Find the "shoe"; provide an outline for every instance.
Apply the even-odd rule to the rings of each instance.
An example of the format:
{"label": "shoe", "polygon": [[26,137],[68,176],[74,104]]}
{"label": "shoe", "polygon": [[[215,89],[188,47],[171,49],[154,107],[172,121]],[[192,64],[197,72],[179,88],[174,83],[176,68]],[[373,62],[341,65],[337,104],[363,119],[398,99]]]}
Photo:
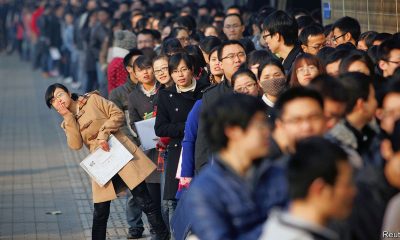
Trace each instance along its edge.
{"label": "shoe", "polygon": [[144,231],[139,231],[139,230],[137,231],[129,232],[127,236],[127,239],[138,239],[142,238],[142,232]]}

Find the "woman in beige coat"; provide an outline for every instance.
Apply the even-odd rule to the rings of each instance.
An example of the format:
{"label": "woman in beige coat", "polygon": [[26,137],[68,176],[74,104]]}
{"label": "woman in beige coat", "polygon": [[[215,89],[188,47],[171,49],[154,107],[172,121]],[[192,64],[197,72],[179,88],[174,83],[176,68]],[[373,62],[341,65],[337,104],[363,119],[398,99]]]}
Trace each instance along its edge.
{"label": "woman in beige coat", "polygon": [[128,187],[137,203],[145,213],[154,232],[156,232],[156,239],[168,239],[169,235],[168,231],[163,221],[159,210],[151,199],[144,181],[146,177],[154,171],[156,167],[146,155],[119,130],[125,120],[123,112],[115,105],[102,97],[96,92],[91,92],[79,97],[75,94],[71,94],[64,85],[56,83],[48,87],[45,96],[46,103],[49,108],[53,107],[64,119],[61,125],[66,134],[68,146],[72,149],[76,150],[81,149],[84,143],[91,153],[99,147],[105,151],[109,151],[108,139],[111,133],[134,155],[133,159],[118,172],[107,184],[102,187],[92,180],[92,186],[94,206],[92,234],[92,239],[105,239],[107,223],[110,209],[110,201],[116,198],[118,193],[122,191]]}

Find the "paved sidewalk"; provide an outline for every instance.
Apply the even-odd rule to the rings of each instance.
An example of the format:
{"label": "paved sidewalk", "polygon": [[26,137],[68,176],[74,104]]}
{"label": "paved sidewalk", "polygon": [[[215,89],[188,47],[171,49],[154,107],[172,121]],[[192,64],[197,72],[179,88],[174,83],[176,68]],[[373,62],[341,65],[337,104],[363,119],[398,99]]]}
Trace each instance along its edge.
{"label": "paved sidewalk", "polygon": [[[80,168],[79,163],[88,153],[86,149],[78,151],[69,150],[66,144],[65,136],[60,127],[61,119],[54,111],[50,111],[45,104],[44,97],[45,90],[48,85],[56,82],[56,79],[42,79],[39,71],[32,71],[30,63],[22,62],[15,56],[8,56],[0,55],[0,62],[0,225],[0,239],[91,239],[92,205],[91,189],[89,179],[85,172]],[[126,196],[112,202],[110,218],[108,224],[108,239],[126,239],[127,229],[125,214],[125,208]],[[50,215],[45,213],[61,210],[61,215]],[[148,225],[144,234],[149,237]]]}

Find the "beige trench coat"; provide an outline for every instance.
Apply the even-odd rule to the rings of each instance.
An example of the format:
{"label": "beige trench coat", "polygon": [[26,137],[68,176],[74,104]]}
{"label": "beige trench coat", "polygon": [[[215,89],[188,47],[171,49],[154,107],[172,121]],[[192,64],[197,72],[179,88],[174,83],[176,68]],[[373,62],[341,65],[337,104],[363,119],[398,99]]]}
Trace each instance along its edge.
{"label": "beige trench coat", "polygon": [[[98,95],[98,92],[92,92],[78,98],[79,111],[78,114],[71,113],[65,116],[61,126],[64,129],[67,139],[68,146],[72,149],[77,150],[82,148],[84,143],[91,153],[98,147],[97,141],[102,139],[107,140],[111,133],[135,156],[132,160],[118,172],[119,175],[125,183],[131,190],[147,178],[156,168],[155,164],[126,136],[118,129],[123,125],[125,118],[123,112],[113,103]],[[115,199],[118,196],[111,180],[102,187],[92,180],[92,185],[93,199],[94,203],[104,202]]]}

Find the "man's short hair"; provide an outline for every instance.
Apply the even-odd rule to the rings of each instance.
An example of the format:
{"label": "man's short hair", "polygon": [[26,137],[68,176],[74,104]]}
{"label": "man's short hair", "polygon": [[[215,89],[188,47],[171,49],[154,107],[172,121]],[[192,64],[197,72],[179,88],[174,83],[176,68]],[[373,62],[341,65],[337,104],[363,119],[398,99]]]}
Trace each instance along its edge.
{"label": "man's short hair", "polygon": [[292,101],[301,98],[309,98],[314,100],[318,103],[322,110],[323,108],[324,110],[324,104],[323,99],[320,93],[314,89],[302,87],[294,87],[287,90],[280,95],[277,100],[274,106],[273,116],[273,120],[280,119],[281,119],[283,112],[284,109],[287,104]]}
{"label": "man's short hair", "polygon": [[144,29],[140,31],[139,31],[137,35],[138,36],[139,34],[146,35],[151,35],[154,40],[155,38],[153,30],[149,29]]}
{"label": "man's short hair", "polygon": [[258,112],[265,112],[265,106],[261,99],[247,95],[241,94],[229,94],[221,96],[212,106],[203,110],[200,120],[204,122],[206,139],[208,140],[208,146],[214,151],[219,151],[227,147],[228,139],[225,133],[225,128],[229,126],[238,126],[243,129],[247,129],[254,115]]}
{"label": "man's short hair", "polygon": [[378,106],[379,108],[383,107],[383,102],[386,96],[393,93],[398,94],[400,94],[400,79],[396,79],[388,83],[388,84],[384,89],[382,94],[377,98]]}
{"label": "man's short hair", "polygon": [[149,57],[144,55],[140,55],[135,61],[134,60],[133,67],[135,71],[135,67],[140,68],[138,69],[143,69],[147,68],[152,67],[152,58]]}
{"label": "man's short hair", "polygon": [[361,32],[360,24],[359,24],[358,20],[355,19],[351,17],[346,16],[339,19],[333,24],[332,29],[333,31],[336,27],[337,28],[343,33],[350,33],[353,39],[357,42],[360,36]]}
{"label": "man's short hair", "polygon": [[392,38],[381,43],[381,44],[378,48],[378,59],[381,60],[387,61],[390,56],[390,52],[395,49],[400,49],[400,41],[397,39]]}
{"label": "man's short hair", "polygon": [[225,47],[231,45],[238,45],[242,47],[245,52],[245,48],[240,41],[236,40],[229,40],[222,42],[223,43],[219,46],[218,50],[217,55],[219,61],[222,61],[222,54]]}
{"label": "man's short hair", "polygon": [[346,105],[346,109],[345,113],[348,114],[352,112],[355,106],[358,99],[360,99],[367,100],[370,92],[370,85],[372,82],[371,77],[359,72],[349,72],[339,76],[339,78],[338,78],[345,88],[348,96],[348,100]]}
{"label": "man's short hair", "polygon": [[295,19],[283,11],[279,10],[272,13],[265,18],[263,25],[263,31],[268,30],[270,34],[272,34],[279,33],[284,39],[284,44],[288,46],[296,44],[298,39],[298,25]]}
{"label": "man's short hair", "polygon": [[306,26],[301,32],[299,36],[299,39],[302,44],[307,46],[308,42],[308,37],[311,36],[315,36],[320,34],[324,34],[324,30],[322,26],[317,24],[311,24],[313,25]]}
{"label": "man's short hair", "polygon": [[374,75],[375,71],[375,68],[373,63],[371,59],[368,55],[368,54],[363,51],[358,50],[354,50],[350,52],[351,53],[344,58],[343,58],[339,66],[339,73],[344,73],[348,72],[348,70],[351,64],[357,61],[363,62],[367,67],[369,70],[371,76]]}
{"label": "man's short hair", "polygon": [[306,87],[309,87],[318,91],[324,99],[329,99],[338,102],[346,103],[348,99],[347,95],[346,90],[343,85],[338,79],[327,74],[323,74],[318,76],[311,80],[310,84]]}
{"label": "man's short hair", "polygon": [[309,192],[309,188],[316,179],[322,179],[327,184],[334,186],[339,173],[338,164],[341,162],[348,163],[348,155],[342,148],[326,139],[322,137],[311,137],[299,141],[296,146],[296,151],[294,155],[289,158],[287,174],[289,186],[289,197],[291,200],[298,199],[305,199]]}
{"label": "man's short hair", "polygon": [[342,50],[336,50],[327,56],[327,57],[325,61],[325,66],[332,63],[337,62],[335,61],[341,60],[347,56],[350,52],[351,51],[344,49],[340,49]]}
{"label": "man's short hair", "polygon": [[142,51],[136,48],[134,48],[130,50],[128,54],[124,57],[123,62],[125,68],[129,66],[132,66],[133,65],[132,58],[133,56],[142,55],[143,55]]}

